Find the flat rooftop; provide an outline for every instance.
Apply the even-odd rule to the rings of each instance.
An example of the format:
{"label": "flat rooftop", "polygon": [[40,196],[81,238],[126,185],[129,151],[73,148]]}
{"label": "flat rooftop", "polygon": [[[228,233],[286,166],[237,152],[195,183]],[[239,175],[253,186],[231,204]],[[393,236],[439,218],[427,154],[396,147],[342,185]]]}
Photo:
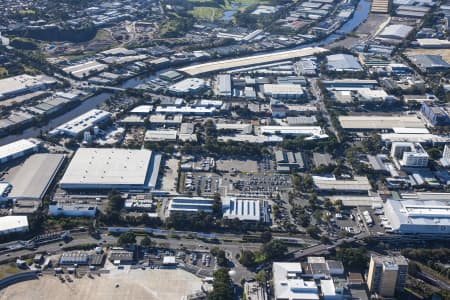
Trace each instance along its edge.
{"label": "flat rooftop", "polygon": [[6,159],[12,156],[16,156],[17,154],[22,152],[29,151],[39,146],[40,142],[36,140],[30,139],[23,139],[1,146],[0,147],[0,162],[1,164],[2,160]]}
{"label": "flat rooftop", "polygon": [[367,177],[361,176],[356,176],[352,179],[336,179],[333,175],[332,177],[318,176],[312,176],[314,184],[318,189],[325,190],[348,191],[368,191],[372,189]]}
{"label": "flat rooftop", "polygon": [[61,166],[66,156],[63,154],[52,154],[42,153],[30,156],[20,168],[10,182],[12,189],[8,197],[9,199],[26,200],[42,200],[50,185]]}
{"label": "flat rooftop", "polygon": [[237,218],[242,221],[259,221],[261,216],[260,207],[260,201],[258,200],[242,199],[238,199],[234,197],[228,197],[223,200],[223,210],[224,210],[223,214],[224,218],[232,219]]}
{"label": "flat rooftop", "polygon": [[309,56],[328,51],[324,48],[316,47],[308,47],[306,48],[286,51],[274,52],[266,54],[245,57],[241,58],[219,61],[191,66],[179,69],[181,71],[193,76],[200,74],[212,72],[216,72],[220,71],[234,68],[266,63],[291,59]]}
{"label": "flat rooftop", "polygon": [[61,187],[66,188],[81,189],[85,188],[92,189],[105,189],[109,188],[128,189],[136,188],[139,189],[148,189],[154,187],[158,173],[160,163],[160,159],[149,150],[114,149],[112,148],[81,148],[78,149],[68,167],[60,183]]}
{"label": "flat rooftop", "polygon": [[347,129],[369,129],[367,130],[402,128],[425,128],[424,124],[418,117],[414,115],[402,116],[379,116],[366,115],[362,116],[339,116],[339,120],[342,128]]}
{"label": "flat rooftop", "polygon": [[0,217],[0,231],[11,231],[25,227],[28,228],[28,221],[27,216],[4,216]]}

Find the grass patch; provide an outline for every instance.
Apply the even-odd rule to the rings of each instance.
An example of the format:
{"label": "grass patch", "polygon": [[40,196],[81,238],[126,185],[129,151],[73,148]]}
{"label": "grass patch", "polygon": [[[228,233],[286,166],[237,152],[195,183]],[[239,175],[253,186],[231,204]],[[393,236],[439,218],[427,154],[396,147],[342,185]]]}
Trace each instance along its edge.
{"label": "grass patch", "polygon": [[213,21],[222,17],[223,11],[223,10],[218,8],[212,7],[207,7],[199,6],[188,12],[192,15],[192,16],[198,19],[203,19]]}

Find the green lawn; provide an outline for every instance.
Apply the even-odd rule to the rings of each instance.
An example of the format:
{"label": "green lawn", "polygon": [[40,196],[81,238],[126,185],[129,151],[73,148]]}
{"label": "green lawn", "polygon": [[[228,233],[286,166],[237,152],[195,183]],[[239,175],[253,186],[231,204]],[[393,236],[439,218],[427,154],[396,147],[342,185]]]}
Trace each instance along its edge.
{"label": "green lawn", "polygon": [[222,17],[224,11],[231,10],[235,9],[239,11],[244,11],[248,6],[260,4],[261,5],[270,5],[270,0],[225,0],[223,5],[219,6],[221,7],[203,6],[206,4],[214,3],[214,0],[188,0],[196,7],[188,12],[197,19],[204,19],[213,21],[218,19]]}
{"label": "green lawn", "polygon": [[212,7],[208,7],[198,6],[200,7],[196,7],[192,10],[188,12],[196,18],[200,19],[204,19],[213,21],[222,17],[223,11],[222,9]]}

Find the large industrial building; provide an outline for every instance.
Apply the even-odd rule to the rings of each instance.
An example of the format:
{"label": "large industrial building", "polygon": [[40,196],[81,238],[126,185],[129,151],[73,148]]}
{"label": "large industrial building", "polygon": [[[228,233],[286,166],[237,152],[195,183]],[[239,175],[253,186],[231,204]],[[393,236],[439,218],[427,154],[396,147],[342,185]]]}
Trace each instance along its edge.
{"label": "large industrial building", "polygon": [[395,128],[424,128],[425,126],[421,120],[417,116],[413,115],[395,116],[385,116],[363,115],[359,115],[357,116],[339,116],[338,118],[341,125],[344,130],[358,131],[381,130],[392,130]]}
{"label": "large industrial building", "polygon": [[218,95],[223,96],[230,97],[232,94],[232,82],[231,75],[229,74],[221,74],[217,76],[217,85]]}
{"label": "large industrial building", "polygon": [[305,93],[303,89],[300,85],[296,84],[264,84],[263,87],[264,95],[267,97],[271,97],[276,99],[285,100],[299,99],[303,97]]}
{"label": "large industrial building", "polygon": [[57,82],[52,78],[44,76],[33,76],[24,74],[20,75],[3,79],[0,80],[0,100],[9,98],[23,94],[32,92],[44,89],[51,85]]}
{"label": "large industrial building", "polygon": [[253,222],[259,222],[261,219],[261,205],[260,200],[256,199],[238,199],[235,197],[227,196],[222,200],[223,218],[230,219],[234,219],[236,218],[242,221]]}
{"label": "large industrial building", "polygon": [[408,36],[412,31],[414,28],[410,26],[401,24],[393,24],[395,25],[390,25],[386,27],[385,28],[378,36],[382,38],[391,39],[398,39],[402,40],[408,37]]}
{"label": "large industrial building", "polygon": [[188,213],[196,213],[201,211],[209,213],[213,212],[212,208],[214,200],[210,198],[196,197],[175,197],[170,200],[169,207],[169,213],[177,212]]}
{"label": "large industrial building", "polygon": [[316,190],[322,192],[345,193],[356,193],[367,194],[372,188],[367,178],[363,176],[356,176],[352,179],[338,179],[334,176],[312,176],[314,184]]}
{"label": "large industrial building", "polygon": [[356,58],[352,55],[344,54],[333,54],[335,55],[331,55],[327,56],[327,69],[331,71],[340,72],[355,72],[362,71],[363,69]]}
{"label": "large industrial building", "polygon": [[193,76],[206,73],[223,71],[235,68],[275,62],[297,58],[306,57],[328,51],[326,49],[318,47],[308,47],[306,48],[298,49],[286,51],[275,52],[267,54],[263,54],[239,58],[219,61],[213,62],[190,66],[182,68],[178,70]]}
{"label": "large industrial building", "polygon": [[60,183],[61,188],[75,190],[108,190],[112,189],[132,191],[142,191],[154,189],[157,183],[161,160],[161,155],[156,154],[149,150],[112,149],[110,148],[79,148],[71,161]]}
{"label": "large industrial building", "polygon": [[106,111],[97,109],[93,109],[82,115],[66,123],[61,125],[55,129],[50,132],[51,135],[66,135],[71,137],[75,137],[80,135],[94,127],[94,126],[111,118],[111,113]]}
{"label": "large industrial building", "polygon": [[384,205],[384,213],[388,220],[393,232],[401,234],[421,234],[444,235],[450,235],[450,206],[448,200],[424,200],[416,199],[400,200],[388,199]]}
{"label": "large industrial building", "polygon": [[318,138],[327,138],[328,136],[324,132],[320,126],[282,126],[275,125],[271,126],[261,126],[260,129],[261,134],[266,135],[271,135],[292,136],[310,136]]}
{"label": "large industrial building", "polygon": [[2,216],[4,217],[0,217],[0,235],[4,235],[14,233],[20,233],[28,231],[29,227],[28,226],[28,221],[27,216]]}
{"label": "large industrial building", "polygon": [[91,61],[84,62],[80,64],[74,65],[72,65],[63,69],[63,71],[69,74],[78,79],[81,79],[92,75],[96,73],[98,73],[108,68],[108,65],[100,63],[95,60],[89,60]]}
{"label": "large industrial building", "polygon": [[192,95],[196,95],[206,90],[207,88],[206,82],[204,79],[198,78],[187,78],[168,87],[168,91],[172,94],[177,96]]}
{"label": "large industrial building", "polygon": [[28,158],[15,175],[10,181],[12,189],[8,196],[9,199],[16,200],[32,200],[41,201],[44,197],[48,189],[52,183],[57,173],[61,167],[65,159],[65,154],[53,154],[41,153],[39,154],[35,154]]}
{"label": "large industrial building", "polygon": [[371,257],[368,274],[367,283],[368,288],[371,293],[379,295],[383,297],[393,297],[396,292],[402,291],[405,285],[407,276],[408,264],[407,260],[402,256],[384,256],[372,255]]}
{"label": "large industrial building", "polygon": [[435,55],[421,54],[419,55],[413,55],[409,56],[409,58],[422,72],[427,73],[432,73],[447,72],[450,68],[450,64],[443,59],[441,55]]}
{"label": "large industrial building", "polygon": [[15,159],[34,153],[38,151],[41,143],[37,140],[31,139],[23,139],[1,146],[0,147],[0,164],[6,163]]}

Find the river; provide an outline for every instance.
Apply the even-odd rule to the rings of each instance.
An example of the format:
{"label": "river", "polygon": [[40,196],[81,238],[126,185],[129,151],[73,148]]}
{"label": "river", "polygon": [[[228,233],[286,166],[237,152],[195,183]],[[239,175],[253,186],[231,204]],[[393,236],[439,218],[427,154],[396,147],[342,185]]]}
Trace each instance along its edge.
{"label": "river", "polygon": [[[51,120],[46,126],[39,128],[34,127],[24,130],[20,135],[10,135],[0,139],[0,145],[4,145],[21,139],[31,138],[39,136],[41,131],[48,131],[98,106],[108,99],[113,93],[102,93],[84,100],[80,105],[68,112]],[[368,17],[370,10],[370,3],[366,0],[360,0],[356,9],[352,17],[338,30],[340,34],[336,33],[332,34],[323,40],[318,42],[300,45],[296,48],[302,48],[314,46],[323,46],[331,44],[344,34],[350,33],[360,25]],[[134,77],[122,83],[119,87],[128,88],[132,88],[150,79],[154,78],[166,70],[159,70],[156,75],[154,74],[143,77]]]}

